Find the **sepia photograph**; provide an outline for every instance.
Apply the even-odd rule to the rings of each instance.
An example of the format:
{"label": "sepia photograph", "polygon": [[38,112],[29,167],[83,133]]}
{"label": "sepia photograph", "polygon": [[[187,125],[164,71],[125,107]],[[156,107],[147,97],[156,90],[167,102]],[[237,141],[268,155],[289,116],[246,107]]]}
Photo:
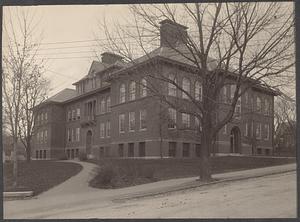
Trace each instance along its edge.
{"label": "sepia photograph", "polygon": [[296,103],[295,2],[198,2],[188,3],[56,5],[36,5],[2,6],[2,123],[3,219],[136,219],[183,218],[190,219],[219,218],[297,218]]}

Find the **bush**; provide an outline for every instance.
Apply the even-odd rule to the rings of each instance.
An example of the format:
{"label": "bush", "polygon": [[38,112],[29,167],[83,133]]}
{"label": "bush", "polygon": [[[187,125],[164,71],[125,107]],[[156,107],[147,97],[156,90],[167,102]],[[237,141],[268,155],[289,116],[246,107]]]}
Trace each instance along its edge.
{"label": "bush", "polygon": [[82,161],[86,161],[87,159],[87,154],[82,152],[79,154],[79,160]]}
{"label": "bush", "polygon": [[116,167],[111,164],[107,164],[99,168],[96,176],[92,181],[91,179],[90,185],[93,187],[100,187],[111,188],[119,186],[121,181],[120,175],[120,171],[118,167]]}
{"label": "bush", "polygon": [[67,156],[65,154],[60,157],[59,156],[59,160],[68,160]]}

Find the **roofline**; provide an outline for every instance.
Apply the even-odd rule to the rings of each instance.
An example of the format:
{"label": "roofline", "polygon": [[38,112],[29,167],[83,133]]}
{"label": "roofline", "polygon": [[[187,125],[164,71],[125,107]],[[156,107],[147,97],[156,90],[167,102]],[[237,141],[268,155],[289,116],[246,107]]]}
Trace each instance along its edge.
{"label": "roofline", "polygon": [[[189,64],[183,63],[185,62],[179,62],[165,57],[158,55],[156,55],[144,61],[139,63],[137,63],[127,68],[121,69],[113,73],[112,76],[109,77],[109,80],[116,77],[114,76],[122,73],[127,72],[133,69],[136,69],[138,65],[139,66],[144,65],[151,62],[156,59],[169,62],[175,64],[186,67],[192,69],[197,69],[196,67]],[[274,96],[276,96],[280,95],[280,93],[270,88],[268,88],[262,85],[256,84],[252,86],[252,87],[259,90],[262,90],[271,94]],[[230,72],[230,74],[232,77],[236,77],[234,73]],[[254,79],[248,78],[249,81],[255,81]]]}
{"label": "roofline", "polygon": [[83,94],[81,94],[72,98],[61,103],[61,104],[65,105],[65,104],[78,100],[76,99],[81,99],[85,97],[98,92],[108,90],[106,89],[110,89],[111,86],[109,85],[107,86],[105,86],[100,88],[94,89],[96,90],[89,91]]}

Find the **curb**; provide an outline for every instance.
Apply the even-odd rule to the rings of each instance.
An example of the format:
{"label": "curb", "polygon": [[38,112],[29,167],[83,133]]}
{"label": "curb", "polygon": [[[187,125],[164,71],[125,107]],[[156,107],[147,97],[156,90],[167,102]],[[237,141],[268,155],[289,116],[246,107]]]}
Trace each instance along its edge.
{"label": "curb", "polygon": [[21,191],[17,192],[3,192],[3,198],[6,200],[15,199],[13,200],[18,199],[22,199],[30,197],[34,196],[33,195],[33,191]]}
{"label": "curb", "polygon": [[[210,182],[197,184],[183,185],[180,187],[169,188],[169,190],[165,190],[153,192],[149,192],[145,194],[133,194],[133,195],[129,197],[117,198],[111,200],[114,202],[122,202],[128,200],[141,198],[153,196],[175,192],[185,190],[212,185],[219,184],[219,183],[232,182],[241,180],[245,180],[253,178],[257,178],[267,176],[273,175],[286,173],[289,172],[296,171],[296,169],[288,169],[280,171],[277,172],[263,173],[259,175],[255,175],[243,176],[217,180]],[[193,182],[196,182],[200,180],[197,180]]]}

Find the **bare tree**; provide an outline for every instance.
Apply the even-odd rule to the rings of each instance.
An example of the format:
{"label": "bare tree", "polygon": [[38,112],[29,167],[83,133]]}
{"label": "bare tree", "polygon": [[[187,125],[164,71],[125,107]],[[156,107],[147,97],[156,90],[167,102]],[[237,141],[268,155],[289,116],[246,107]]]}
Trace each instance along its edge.
{"label": "bare tree", "polygon": [[275,127],[274,134],[274,139],[275,145],[277,148],[280,142],[280,138],[283,132],[282,133],[283,130],[288,131],[287,134],[291,135],[291,138],[295,140],[296,138],[296,104],[295,100],[287,95],[283,94],[281,96],[277,98],[275,103],[276,103],[274,114],[274,123],[275,121],[274,129]]}
{"label": "bare tree", "polygon": [[[289,69],[294,66],[293,9],[280,3],[238,2],[240,3],[203,3],[172,5],[167,4],[161,5],[135,5],[130,7],[133,17],[126,26],[117,24],[114,31],[105,21],[101,27],[108,40],[107,44],[99,43],[102,49],[109,50],[123,56],[130,65],[136,65],[147,59],[151,62],[153,71],[144,73],[153,84],[146,85],[149,90],[164,103],[182,113],[187,113],[199,119],[202,130],[198,128],[202,146],[200,176],[201,180],[211,180],[210,156],[218,133],[237,114],[236,104],[240,102],[240,97],[252,87],[262,87],[267,90],[282,86],[289,78]],[[164,48],[166,57],[172,59],[177,58],[178,62],[185,63],[188,71],[195,80],[201,82],[201,100],[195,98],[193,94],[177,81],[176,75],[170,78],[169,73],[163,72],[159,64],[153,59],[159,50],[152,50],[153,46],[160,35],[160,22],[167,19],[175,24],[188,24],[190,31],[181,30],[173,31],[172,35],[176,37],[176,41],[166,41],[160,49]],[[185,95],[188,101],[168,95],[165,89],[169,85],[175,87],[179,95]],[[230,98],[225,101],[221,99],[222,90],[225,85],[233,85]],[[145,69],[141,68],[136,72],[142,73]],[[126,41],[131,38],[134,42]],[[142,54],[144,59],[138,58]]]}
{"label": "bare tree", "polygon": [[14,156],[14,165],[13,169],[14,181],[13,186],[17,187],[17,144],[20,139],[30,139],[32,134],[32,114],[30,109],[39,101],[43,100],[45,94],[44,94],[42,89],[45,85],[45,81],[41,74],[44,61],[37,59],[36,55],[39,47],[40,35],[36,35],[36,32],[38,23],[35,23],[35,15],[24,9],[17,8],[14,10],[7,9],[4,18],[4,35],[5,43],[3,54],[3,103],[4,111],[9,126],[9,130],[13,138]]}

